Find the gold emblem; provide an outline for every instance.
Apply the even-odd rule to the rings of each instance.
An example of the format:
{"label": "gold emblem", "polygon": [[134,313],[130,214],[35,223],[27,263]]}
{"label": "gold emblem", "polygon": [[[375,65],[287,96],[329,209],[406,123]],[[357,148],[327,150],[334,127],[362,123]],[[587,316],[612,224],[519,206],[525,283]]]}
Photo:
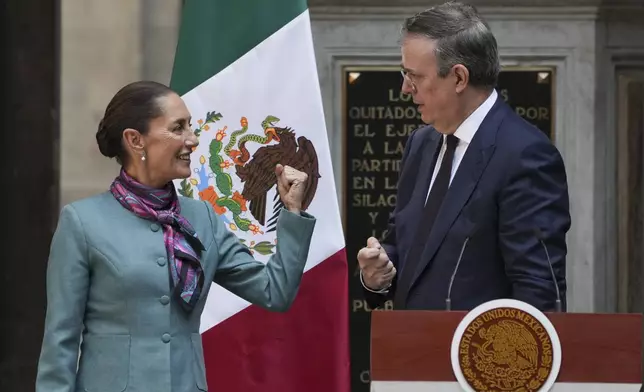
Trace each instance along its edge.
{"label": "gold emblem", "polygon": [[[513,307],[497,307],[482,311],[462,323],[453,343],[452,354],[453,362],[458,361],[456,369],[460,371],[459,381],[475,391],[497,392],[506,391],[531,392],[541,391],[545,384],[554,381],[552,376],[556,377],[560,363],[560,350],[558,338],[553,342],[551,325],[545,326],[540,318],[533,312]],[[555,350],[558,357],[555,365]]]}

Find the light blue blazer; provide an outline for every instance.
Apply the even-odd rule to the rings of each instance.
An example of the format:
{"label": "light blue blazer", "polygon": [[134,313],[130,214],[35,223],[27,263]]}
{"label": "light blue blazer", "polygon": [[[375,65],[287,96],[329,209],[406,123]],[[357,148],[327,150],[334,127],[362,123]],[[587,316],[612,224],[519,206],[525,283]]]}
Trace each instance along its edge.
{"label": "light blue blazer", "polygon": [[298,215],[282,209],[278,220],[276,253],[267,264],[256,261],[234,234],[230,232],[206,202],[180,197],[182,213],[194,227],[205,248],[201,256],[205,277],[204,289],[197,305],[191,314],[186,314],[170,295],[169,274],[162,230],[158,224],[139,218],[121,206],[109,192],[68,204],[62,210],[57,229],[53,237],[47,273],[47,308],[44,334],[36,381],[36,392],[178,392],[207,391],[201,337],[199,333],[200,319],[212,281],[250,302],[273,311],[287,311],[296,296],[304,269],[316,220],[306,213]]}

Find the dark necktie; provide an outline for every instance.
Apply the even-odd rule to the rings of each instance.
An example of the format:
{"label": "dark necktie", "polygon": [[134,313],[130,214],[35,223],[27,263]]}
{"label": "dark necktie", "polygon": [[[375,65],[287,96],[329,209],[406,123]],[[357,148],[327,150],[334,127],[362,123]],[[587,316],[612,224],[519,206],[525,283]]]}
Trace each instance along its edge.
{"label": "dark necktie", "polygon": [[[428,239],[444,198],[448,190],[450,182],[453,160],[456,147],[458,143],[458,138],[453,135],[449,135],[441,141],[446,139],[447,146],[446,151],[441,162],[439,170],[432,186],[424,208],[422,217],[411,248],[408,253],[398,281],[394,301],[394,309],[404,309],[412,280],[414,276],[424,249],[427,243]],[[434,170],[429,173],[432,175]]]}

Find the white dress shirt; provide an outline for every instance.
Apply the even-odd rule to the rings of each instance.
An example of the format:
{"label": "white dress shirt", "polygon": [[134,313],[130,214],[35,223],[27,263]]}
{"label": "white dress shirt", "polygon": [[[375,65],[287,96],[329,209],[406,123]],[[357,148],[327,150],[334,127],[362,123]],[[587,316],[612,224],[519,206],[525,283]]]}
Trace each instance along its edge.
{"label": "white dress shirt", "polygon": [[[459,140],[454,154],[450,179],[450,185],[456,173],[461,161],[475,134],[483,121],[495,103],[498,95],[494,89],[489,97],[473,112],[464,120],[454,133],[458,140]],[[427,193],[426,202],[436,177],[439,171],[442,160],[447,148],[446,135],[443,135],[443,141],[442,145]],[[364,282],[361,269],[360,274],[360,280],[363,287],[369,291],[376,293],[384,294],[388,292],[389,286],[379,290],[373,290],[367,287]]]}
{"label": "white dress shirt", "polygon": [[[473,112],[461,124],[453,134],[459,140],[454,155],[450,179],[450,184],[453,179],[462,159],[476,132],[496,101],[498,93],[494,89],[489,97]],[[441,165],[442,160],[447,148],[446,135],[443,135],[443,142],[432,177],[425,202],[427,202],[428,197]]]}

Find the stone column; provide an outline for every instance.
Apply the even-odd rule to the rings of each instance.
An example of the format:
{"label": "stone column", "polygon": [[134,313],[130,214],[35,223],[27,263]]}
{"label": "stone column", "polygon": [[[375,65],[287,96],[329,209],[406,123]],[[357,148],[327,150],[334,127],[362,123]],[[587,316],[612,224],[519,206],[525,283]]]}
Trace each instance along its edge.
{"label": "stone column", "polygon": [[141,22],[141,1],[125,0],[99,1],[95,0],[67,0],[62,3],[61,52],[61,135],[60,155],[61,175],[60,181],[62,204],[106,190],[119,169],[117,163],[102,156],[97,147],[95,136],[98,124],[111,97],[124,85],[141,78],[142,61]]}
{"label": "stone column", "polygon": [[34,391],[34,383],[42,338],[46,303],[45,288],[45,273],[50,240],[58,214],[58,109],[59,1],[34,0],[4,2],[0,20],[4,30],[1,81],[2,91],[0,144],[3,150],[1,160],[3,213],[2,262],[0,277],[0,323],[2,327],[0,335],[0,391]]}
{"label": "stone column", "polygon": [[119,166],[101,155],[96,144],[95,137],[97,126],[109,101],[119,88],[130,82],[143,79],[169,84],[178,33],[181,4],[181,0],[116,0],[107,2],[98,0],[66,0],[62,7],[61,146],[61,205],[106,190],[118,171]]}
{"label": "stone column", "polygon": [[142,29],[141,33],[142,51],[142,78],[156,81],[169,85],[170,81],[179,29],[182,4],[181,0],[142,0]]}

